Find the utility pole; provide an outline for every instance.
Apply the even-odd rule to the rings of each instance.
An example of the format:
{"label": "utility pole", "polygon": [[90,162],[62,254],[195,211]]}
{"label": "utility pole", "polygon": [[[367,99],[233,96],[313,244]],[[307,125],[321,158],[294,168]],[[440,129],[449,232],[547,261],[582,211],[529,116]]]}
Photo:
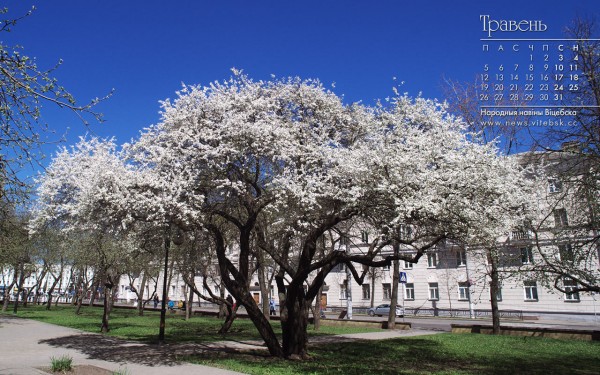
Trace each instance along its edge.
{"label": "utility pole", "polygon": [[[353,319],[352,318],[352,274],[350,268],[351,267],[346,267],[346,281],[347,279],[346,288],[346,303],[347,311],[346,318],[349,320]],[[346,243],[342,246],[345,246],[345,251],[348,256],[350,256],[350,246]]]}
{"label": "utility pole", "polygon": [[467,248],[467,246],[465,246],[465,268],[467,281],[468,289],[468,297],[469,309],[470,317],[471,319],[475,319],[475,314],[471,296],[471,280],[469,276],[469,267],[468,269],[469,260]]}

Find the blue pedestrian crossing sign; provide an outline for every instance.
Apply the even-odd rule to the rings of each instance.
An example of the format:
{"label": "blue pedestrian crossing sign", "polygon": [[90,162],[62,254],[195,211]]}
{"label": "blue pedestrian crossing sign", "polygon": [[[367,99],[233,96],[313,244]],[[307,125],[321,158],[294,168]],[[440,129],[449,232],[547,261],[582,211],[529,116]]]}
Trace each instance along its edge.
{"label": "blue pedestrian crossing sign", "polygon": [[399,272],[399,282],[402,283],[407,283],[407,276],[406,272]]}

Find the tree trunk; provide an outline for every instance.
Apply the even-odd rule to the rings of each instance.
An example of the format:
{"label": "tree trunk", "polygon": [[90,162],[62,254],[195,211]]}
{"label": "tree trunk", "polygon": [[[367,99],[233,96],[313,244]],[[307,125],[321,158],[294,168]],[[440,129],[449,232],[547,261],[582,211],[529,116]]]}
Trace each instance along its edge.
{"label": "tree trunk", "polygon": [[321,321],[321,313],[322,309],[321,302],[321,298],[323,290],[323,286],[321,286],[317,294],[317,297],[315,297],[313,315],[314,323],[314,327],[315,331],[320,329]]}
{"label": "tree trunk", "polygon": [[8,308],[10,297],[10,292],[13,288],[16,283],[17,276],[16,271],[13,277],[13,279],[9,286],[4,289],[4,300],[2,308],[2,312],[6,312]]}
{"label": "tree trunk", "polygon": [[138,316],[143,316],[144,312],[144,291],[146,286],[147,280],[147,276],[146,272],[143,272],[141,281],[139,289],[136,289],[137,293],[136,292],[138,306],[137,307],[138,312]]}
{"label": "tree trunk", "polygon": [[19,277],[18,288],[17,297],[15,300],[13,307],[13,314],[16,314],[18,310],[19,298],[22,294],[24,282],[25,280],[24,265],[22,262],[19,267],[19,273],[20,273]]}
{"label": "tree trunk", "polygon": [[46,310],[50,310],[51,309],[53,294],[54,290],[56,286],[62,278],[63,270],[64,270],[63,263],[62,259],[61,258],[60,270],[57,276],[54,276],[54,274],[52,274],[54,280],[49,290],[48,291],[48,300],[46,306]]}
{"label": "tree trunk", "polygon": [[488,250],[488,259],[490,264],[491,270],[490,274],[491,278],[490,287],[490,300],[491,304],[492,316],[493,334],[500,334],[500,317],[498,305],[498,298],[499,282],[498,263],[497,254],[490,250]]}
{"label": "tree trunk", "polygon": [[220,329],[217,333],[223,334],[227,333],[231,327],[236,318],[239,305],[236,305],[235,308],[226,304],[221,304],[226,307],[224,308],[228,311],[227,312],[226,318]]}
{"label": "tree trunk", "polygon": [[45,277],[47,273],[47,266],[48,265],[44,264],[41,274],[37,277],[37,281],[35,285],[31,290],[31,291],[35,290],[35,292],[33,302],[34,305],[39,304],[39,299],[41,295],[40,291],[42,284],[43,280]]}
{"label": "tree trunk", "polygon": [[84,280],[83,274],[84,275],[86,270],[82,270],[79,279],[80,281],[78,287],[77,285],[77,290],[76,294],[77,298],[76,305],[76,315],[80,315],[81,309],[83,302],[84,297],[87,293],[87,286]]}
{"label": "tree trunk", "polygon": [[101,333],[105,333],[109,332],[109,321],[110,313],[112,305],[112,292],[113,284],[111,279],[109,275],[107,275],[105,285],[104,296],[103,313],[102,320]]}
{"label": "tree trunk", "polygon": [[[219,303],[219,311],[217,317],[221,319],[221,318],[226,317],[229,315],[228,310],[226,304],[221,303],[220,305]],[[225,293],[226,289],[224,283],[221,282],[220,288],[219,292],[221,292],[219,296],[223,299],[225,299]]]}
{"label": "tree trunk", "polygon": [[94,276],[94,280],[92,284],[92,292],[90,297],[89,306],[92,307],[94,303],[97,298],[98,293],[98,289],[101,281],[99,275],[96,273]]}
{"label": "tree trunk", "polygon": [[[393,268],[392,287],[391,294],[390,309],[388,317],[388,329],[395,329],[396,315],[396,310],[398,299],[399,270],[399,260],[393,260]],[[395,242],[393,246],[394,250],[394,253],[397,257],[399,254],[399,244]]]}
{"label": "tree trunk", "polygon": [[375,289],[376,277],[376,270],[373,266],[371,269],[371,272],[372,270],[370,281],[371,281],[370,306],[372,309],[374,306]]}
{"label": "tree trunk", "polygon": [[[192,317],[193,313],[192,315],[193,310],[192,309],[193,305],[194,293],[193,289],[190,287],[188,287],[189,291],[189,294],[186,306],[186,313],[185,320],[188,320]],[[192,273],[192,281],[194,276]]]}
{"label": "tree trunk", "polygon": [[302,297],[294,298],[288,294],[286,302],[287,315],[285,321],[282,319],[282,347],[284,357],[290,359],[308,359],[307,347],[308,341],[307,329],[308,325],[308,318],[309,302]]}
{"label": "tree trunk", "polygon": [[264,258],[264,252],[262,249],[258,249],[257,253],[259,258],[258,261],[259,263],[257,271],[258,273],[258,279],[259,283],[262,302],[262,310],[267,320],[270,320],[270,302],[269,289],[267,283],[267,278],[265,274],[266,270]]}

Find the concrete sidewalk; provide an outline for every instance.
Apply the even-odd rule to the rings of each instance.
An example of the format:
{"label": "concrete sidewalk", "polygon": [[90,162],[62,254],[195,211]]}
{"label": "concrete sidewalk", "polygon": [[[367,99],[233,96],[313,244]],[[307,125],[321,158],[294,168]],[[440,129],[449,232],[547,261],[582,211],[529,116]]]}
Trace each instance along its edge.
{"label": "concrete sidewalk", "polygon": [[[182,374],[222,375],[239,373],[210,367],[186,363],[179,360],[182,356],[205,353],[224,352],[235,352],[247,350],[267,350],[261,341],[225,341],[200,344],[192,343],[173,343],[160,346],[123,340],[99,334],[95,334],[41,322],[4,315],[0,315],[0,375],[15,375],[46,374],[37,368],[50,366],[51,358],[66,355],[72,357],[74,365],[93,365],[111,371],[126,370],[128,375],[159,375]],[[362,340],[377,340],[440,333],[427,330],[384,330],[377,332],[331,336],[323,336],[311,337],[309,345],[314,345]]]}
{"label": "concrete sidewalk", "polygon": [[[217,375],[240,374],[235,372],[204,366],[191,364],[178,361],[177,356],[196,353],[203,348],[173,348],[169,345],[161,346],[143,344],[120,340],[98,334],[87,333],[77,330],[36,321],[0,315],[0,375],[15,375],[46,374],[36,368],[50,366],[51,358],[67,355],[73,358],[73,365],[91,365],[112,371],[125,370],[131,375],[155,375],[188,374]],[[216,347],[209,350],[220,350]]]}
{"label": "concrete sidewalk", "polygon": [[[238,342],[234,341],[211,342],[206,344],[186,343],[171,343],[160,346],[124,340],[46,323],[4,315],[0,315],[0,374],[7,375],[46,374],[37,368],[50,366],[51,358],[66,355],[72,357],[74,365],[92,365],[111,371],[126,370],[128,375],[155,375],[186,374],[223,375],[240,373],[210,367],[186,363],[179,360],[182,356],[212,352],[236,352],[241,350],[258,349],[267,350],[261,341]],[[439,332],[418,329],[362,333],[334,336],[319,336],[310,338],[310,345],[359,340],[381,340],[400,337],[434,334]]]}

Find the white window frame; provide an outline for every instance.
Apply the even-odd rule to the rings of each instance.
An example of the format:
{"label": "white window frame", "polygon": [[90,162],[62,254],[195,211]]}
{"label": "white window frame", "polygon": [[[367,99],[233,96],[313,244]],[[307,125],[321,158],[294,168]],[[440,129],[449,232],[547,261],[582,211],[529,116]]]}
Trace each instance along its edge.
{"label": "white window frame", "polygon": [[414,300],[415,298],[415,294],[414,283],[406,283],[405,286],[405,300]]}
{"label": "white window frame", "polygon": [[347,299],[347,285],[344,281],[344,283],[340,284],[340,300],[344,300]]}
{"label": "white window frame", "polygon": [[533,262],[533,251],[531,247],[527,246],[528,247],[523,247],[519,248],[520,252],[521,260],[521,264],[525,265],[532,264]]}
{"label": "white window frame", "polygon": [[567,302],[580,302],[580,297],[579,292],[567,293],[577,287],[577,283],[573,279],[565,277],[563,280],[563,287],[565,291],[564,296],[564,301]]}
{"label": "white window frame", "polygon": [[389,283],[382,283],[383,299],[384,300],[391,300],[391,293],[392,295],[391,284]]}
{"label": "white window frame", "polygon": [[553,215],[555,222],[555,227],[559,228],[568,226],[568,216],[565,208],[558,208],[553,210]]}
{"label": "white window frame", "polygon": [[438,265],[437,258],[437,254],[435,253],[428,253],[427,256],[428,268],[437,268],[437,263]]}
{"label": "white window frame", "polygon": [[413,269],[414,265],[413,263],[406,261],[404,261],[403,268],[406,269]]}
{"label": "white window frame", "polygon": [[465,250],[461,250],[456,252],[456,263],[457,267],[466,267],[467,257],[466,252]]}
{"label": "white window frame", "polygon": [[[559,256],[561,261],[569,262],[573,262],[574,258],[574,254],[573,247],[570,243],[566,243],[557,246],[559,251]],[[566,259],[569,258],[571,259]]]}
{"label": "white window frame", "polygon": [[557,193],[562,191],[562,181],[556,178],[549,178],[548,181],[548,192],[551,193]]}
{"label": "white window frame", "polygon": [[371,285],[369,284],[363,284],[362,287],[362,299],[365,300],[370,300],[371,296]]}
{"label": "white window frame", "polygon": [[367,231],[362,231],[361,234],[361,241],[364,243],[369,243],[369,232]]}
{"label": "white window frame", "polygon": [[539,301],[539,296],[537,288],[537,284],[536,281],[524,281],[523,287],[524,289],[524,300],[527,301]]}
{"label": "white window frame", "polygon": [[439,287],[438,283],[429,283],[428,285],[429,297],[428,299],[433,301],[434,299],[435,301],[439,300]]}
{"label": "white window frame", "polygon": [[468,301],[470,296],[470,292],[469,283],[467,282],[459,282],[458,285],[458,300],[461,301]]}

